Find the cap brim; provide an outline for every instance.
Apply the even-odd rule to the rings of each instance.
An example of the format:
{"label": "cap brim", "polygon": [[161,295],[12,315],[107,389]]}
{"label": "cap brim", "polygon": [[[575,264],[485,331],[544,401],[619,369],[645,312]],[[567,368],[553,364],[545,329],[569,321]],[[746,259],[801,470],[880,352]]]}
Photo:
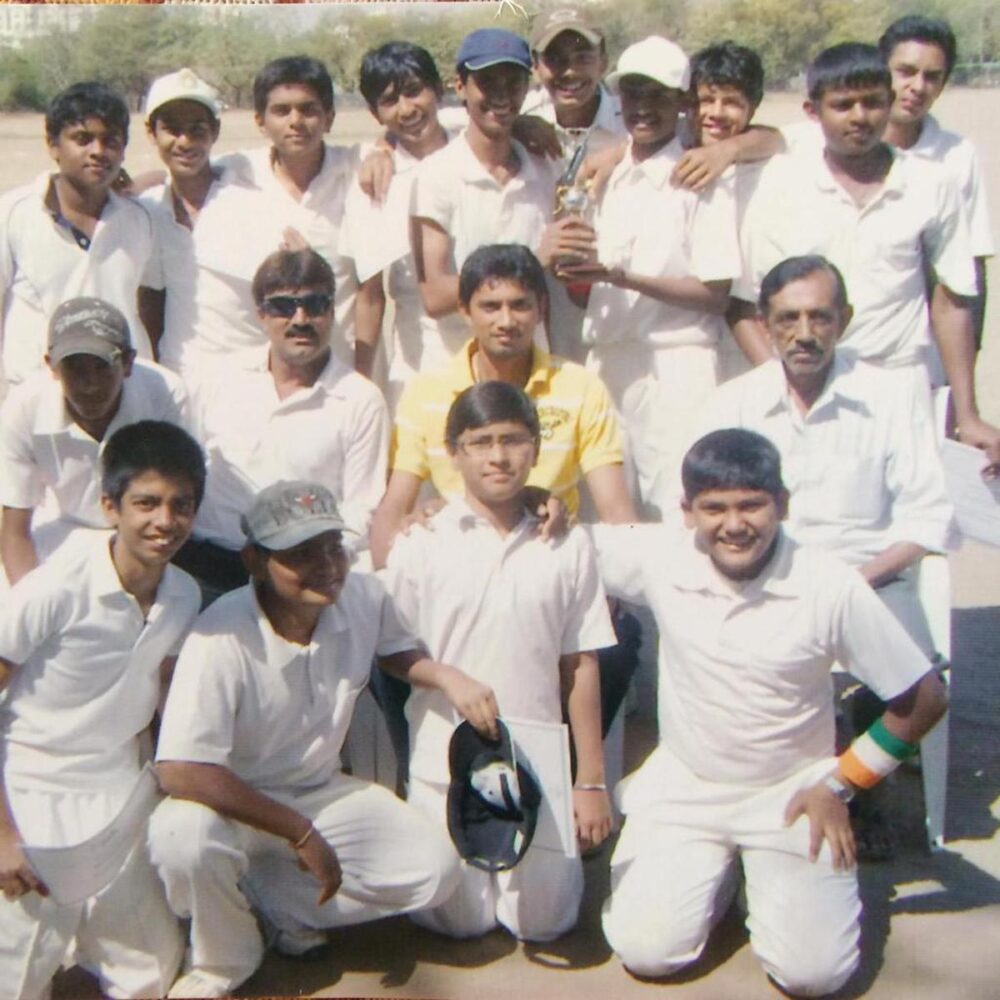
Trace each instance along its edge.
{"label": "cap brim", "polygon": [[186,100],[198,103],[207,109],[212,116],[214,121],[219,122],[219,109],[209,101],[201,96],[193,94],[182,94],[158,102],[154,107],[146,109],[145,116],[145,120],[148,125],[154,114],[169,104],[178,101]]}
{"label": "cap brim", "polygon": [[464,62],[465,69],[471,72],[476,72],[496,65],[507,64],[516,65],[530,73],[531,67],[530,62],[526,63],[517,57],[506,55],[496,56],[483,57],[479,59],[469,59]]}
{"label": "cap brim", "polygon": [[84,335],[63,338],[53,345],[49,345],[47,352],[49,360],[52,364],[57,364],[62,360],[70,356],[84,354],[95,356],[110,364],[122,357],[125,349],[108,343],[107,341],[93,336]]}
{"label": "cap brim", "polygon": [[340,518],[320,515],[305,522],[288,525],[266,537],[253,538],[252,542],[272,551],[281,551],[292,548],[319,535],[333,530],[352,533]]}
{"label": "cap brim", "polygon": [[572,32],[578,34],[587,40],[590,45],[597,46],[603,42],[605,36],[596,30],[574,25],[556,25],[531,42],[532,51],[543,53],[555,38],[566,32]]}

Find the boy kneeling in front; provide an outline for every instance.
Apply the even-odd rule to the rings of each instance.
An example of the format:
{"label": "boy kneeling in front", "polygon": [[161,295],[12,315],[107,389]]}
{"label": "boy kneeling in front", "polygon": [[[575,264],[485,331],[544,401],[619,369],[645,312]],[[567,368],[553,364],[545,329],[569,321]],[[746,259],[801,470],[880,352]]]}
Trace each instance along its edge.
{"label": "boy kneeling in front", "polygon": [[[715,918],[725,911],[727,874],[739,856],[746,881],[751,944],[771,978],[792,996],[820,996],[838,989],[857,968],[860,908],[847,802],[857,787],[871,787],[894,769],[944,713],[946,701],[941,682],[911,639],[856,571],[825,552],[799,547],[780,531],[789,501],[776,448],[759,434],[727,428],[701,438],[686,455],[682,468],[686,532],[659,525],[594,527],[604,586],[615,597],[650,605],[660,631],[660,746],[619,791],[627,819],[612,861],[612,890],[603,915],[607,939],[631,973],[665,977],[699,958]],[[835,660],[889,703],[883,716],[839,758],[834,757],[834,720],[831,667]]]}
{"label": "boy kneeling in front", "polygon": [[331,493],[317,483],[283,481],[260,491],[243,519],[250,584],[223,597],[202,614],[182,650],[167,705],[158,748],[158,773],[170,798],[159,806],[150,823],[151,852],[175,913],[191,918],[191,948],[184,972],[169,995],[179,997],[223,997],[256,971],[266,947],[254,915],[259,916],[269,944],[284,955],[303,956],[326,945],[326,930],[439,904],[454,890],[458,865],[446,833],[381,787],[342,773],[340,752],[357,697],[368,682],[372,657],[416,683],[453,680],[459,672],[426,659],[375,577],[350,573],[342,536],[344,524]]}

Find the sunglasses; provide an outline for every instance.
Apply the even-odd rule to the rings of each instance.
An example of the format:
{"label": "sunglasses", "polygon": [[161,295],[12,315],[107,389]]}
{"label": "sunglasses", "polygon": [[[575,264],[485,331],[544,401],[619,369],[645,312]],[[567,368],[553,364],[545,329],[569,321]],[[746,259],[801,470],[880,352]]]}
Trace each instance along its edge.
{"label": "sunglasses", "polygon": [[267,316],[291,319],[301,307],[308,316],[318,316],[326,313],[330,310],[332,303],[332,297],[324,293],[309,293],[301,296],[285,295],[275,295],[264,299],[261,305],[262,310]]}

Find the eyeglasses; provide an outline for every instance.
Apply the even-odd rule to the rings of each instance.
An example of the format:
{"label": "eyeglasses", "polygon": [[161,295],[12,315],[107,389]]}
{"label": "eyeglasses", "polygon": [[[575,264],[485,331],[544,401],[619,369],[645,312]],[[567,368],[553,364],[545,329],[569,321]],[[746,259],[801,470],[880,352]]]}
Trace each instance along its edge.
{"label": "eyeglasses", "polygon": [[264,299],[261,305],[261,309],[267,316],[291,319],[301,307],[308,316],[316,316],[324,314],[330,310],[332,303],[332,299],[330,295],[323,293],[309,293],[301,296],[285,295],[275,295]]}
{"label": "eyeglasses", "polygon": [[496,436],[484,435],[467,438],[458,442],[459,447],[468,455],[478,457],[483,457],[491,453],[495,446],[499,445],[503,450],[522,450],[534,445],[535,439],[529,434],[510,434]]}

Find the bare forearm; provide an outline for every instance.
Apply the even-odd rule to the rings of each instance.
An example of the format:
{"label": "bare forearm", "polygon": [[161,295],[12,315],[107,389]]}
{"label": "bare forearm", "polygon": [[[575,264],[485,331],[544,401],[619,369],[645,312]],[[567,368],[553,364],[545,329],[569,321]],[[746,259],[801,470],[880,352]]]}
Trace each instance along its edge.
{"label": "bare forearm", "polygon": [[928,551],[921,546],[910,542],[898,542],[890,546],[861,566],[860,571],[871,587],[877,588],[891,581],[903,571],[920,560]]}
{"label": "bare forearm", "polygon": [[752,304],[733,298],[726,313],[726,319],[734,339],[749,361],[755,365],[763,364],[773,356],[770,340],[765,327]]}
{"label": "bare forearm", "polygon": [[748,163],[768,159],[784,150],[785,142],[779,129],[763,125],[753,125],[744,132],[723,141],[731,145],[732,160],[736,163]]}
{"label": "bare forearm", "polygon": [[382,272],[371,277],[360,286],[357,296],[355,314],[355,370],[366,377],[371,379],[376,352],[381,338],[385,307],[385,297]]}
{"label": "bare forearm", "polygon": [[33,510],[29,508],[4,507],[0,516],[0,558],[11,586],[38,565],[38,559],[31,535],[31,527]]}
{"label": "bare forearm", "polygon": [[600,690],[597,657],[592,653],[581,653],[561,657],[560,670],[563,694],[577,761],[577,784],[604,784],[604,766],[601,736]]}
{"label": "bare forearm", "polygon": [[626,269],[612,269],[612,283],[619,287],[635,291],[670,305],[697,312],[723,315],[727,309],[730,281],[704,282],[692,276],[674,277],[658,277],[639,275]]}
{"label": "bare forearm", "polygon": [[143,286],[138,289],[137,298],[137,305],[139,317],[146,330],[153,348],[155,357],[159,357],[158,345],[163,334],[165,326],[165,305],[166,291]]}
{"label": "bare forearm", "polygon": [[947,708],[947,695],[943,684],[936,672],[932,670],[910,689],[888,703],[882,722],[890,733],[906,743],[917,744],[944,714]]}
{"label": "bare forearm", "polygon": [[960,431],[963,419],[978,416],[974,382],[975,351],[972,309],[966,301],[955,295],[945,285],[937,284],[934,289],[931,306],[931,316],[932,328],[951,391],[954,408]]}
{"label": "bare forearm", "polygon": [[173,797],[195,801],[210,807],[221,815],[282,838],[294,844],[311,828],[311,821],[299,812],[257,791],[224,766],[191,762],[162,761],[156,767],[162,789]]}
{"label": "bare forearm", "polygon": [[592,469],[585,477],[588,489],[601,522],[612,524],[623,524],[636,523],[639,518],[626,484],[623,464],[610,464]]}
{"label": "bare forearm", "polygon": [[459,283],[458,275],[441,273],[427,278],[420,286],[421,297],[427,314],[433,318],[441,318],[457,311]]}

